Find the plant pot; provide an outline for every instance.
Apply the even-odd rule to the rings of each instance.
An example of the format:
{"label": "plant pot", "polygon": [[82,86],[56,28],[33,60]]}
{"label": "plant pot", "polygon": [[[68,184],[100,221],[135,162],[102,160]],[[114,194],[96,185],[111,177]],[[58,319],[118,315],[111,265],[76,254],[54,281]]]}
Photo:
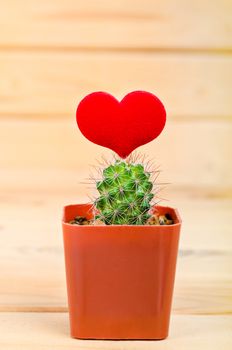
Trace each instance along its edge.
{"label": "plant pot", "polygon": [[69,205],[64,208],[63,225],[63,232],[69,309],[71,333],[74,338],[91,339],[165,339],[168,335],[170,313],[173,290],[181,220],[176,210],[172,208],[157,206],[156,210],[162,214],[169,213],[174,220],[174,225],[152,226],[148,225],[140,226],[121,225],[101,226],[84,226],[72,225],[67,223],[77,215],[86,216],[90,219],[92,215],[90,205],[81,204],[79,205]]}

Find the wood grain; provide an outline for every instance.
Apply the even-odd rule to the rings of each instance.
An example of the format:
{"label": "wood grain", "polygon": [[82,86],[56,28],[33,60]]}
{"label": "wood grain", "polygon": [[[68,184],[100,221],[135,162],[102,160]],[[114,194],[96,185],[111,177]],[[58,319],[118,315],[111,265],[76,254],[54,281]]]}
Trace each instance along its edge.
{"label": "wood grain", "polygon": [[5,350],[22,350],[20,349],[49,350],[52,348],[63,349],[76,349],[81,350],[88,349],[127,350],[125,349],[136,350],[155,350],[161,348],[167,350],[187,349],[191,350],[204,349],[218,350],[218,344],[224,350],[230,350],[232,345],[231,334],[232,320],[232,316],[216,316],[212,317],[206,316],[188,316],[176,315],[172,317],[169,337],[161,344],[160,341],[106,341],[82,340],[72,339],[69,337],[68,322],[68,315],[63,313],[0,313],[0,319],[1,331],[0,347]]}
{"label": "wood grain", "polygon": [[[0,153],[0,161],[2,169],[2,181],[7,188],[18,188],[24,185],[33,187],[44,186],[50,191],[54,188],[75,188],[79,181],[85,181],[92,170],[90,164],[98,165],[96,159],[100,159],[102,152],[109,160],[112,152],[104,149],[91,143],[82,136],[76,126],[75,118],[66,120],[48,120],[43,122],[36,120],[5,119],[0,121],[0,132],[1,148],[5,151]],[[226,121],[204,122],[199,123],[193,122],[174,122],[168,121],[165,131],[157,140],[140,148],[140,151],[154,158],[155,165],[160,165],[162,172],[159,179],[160,182],[167,182],[183,189],[188,188],[202,189],[202,196],[206,192],[215,196],[219,195],[225,197],[231,196],[232,180],[230,175],[232,168],[232,163],[228,161],[231,157],[231,141],[232,123]],[[39,172],[47,169],[51,171],[47,179]],[[68,176],[67,181],[64,176]]]}
{"label": "wood grain", "polygon": [[58,117],[67,118],[74,116],[77,104],[84,95],[90,92],[99,90],[110,92],[119,98],[123,97],[127,92],[139,89],[154,92],[160,97],[167,109],[169,120],[206,120],[222,119],[231,120],[232,114],[231,106],[232,94],[231,90],[232,70],[232,61],[230,56],[190,55],[172,54],[116,53],[64,53],[54,54],[43,52],[2,52],[0,56],[0,117],[20,117],[35,118],[42,120],[49,117],[54,119]]}
{"label": "wood grain", "polygon": [[[165,0],[161,1],[141,0],[39,0],[8,0],[1,3],[0,20],[1,25],[0,38],[0,233],[1,238],[0,261],[0,348],[5,350],[91,349],[145,350],[150,349],[178,350],[189,349],[231,350],[232,346],[232,248],[231,221],[232,199],[231,157],[232,99],[231,85],[232,75],[232,24],[231,17],[232,3],[228,0]],[[164,133],[154,142],[140,149],[161,166],[160,182],[173,182],[159,196],[170,200],[162,203],[179,208],[183,221],[175,286],[170,338],[163,342],[126,341],[128,342],[84,341],[71,339],[69,333],[61,222],[62,207],[67,203],[87,202],[93,190],[83,183],[89,175],[90,164],[95,165],[101,154],[109,158],[112,153],[86,141],[75,127],[75,106],[85,94],[95,90],[106,90],[120,99],[128,92],[136,89],[152,91],[159,96],[167,108],[168,122]]]}
{"label": "wood grain", "polygon": [[103,1],[91,0],[42,0],[38,1],[34,0],[9,0],[2,3],[0,15],[1,28],[0,37],[0,47],[8,49],[55,49],[59,48],[63,50],[80,48],[87,49],[115,48],[122,49],[140,48],[147,49],[153,48],[164,49],[172,49],[231,50],[232,42],[231,10],[232,6],[230,0],[197,0],[193,1],[173,0],[154,1],[146,0]]}

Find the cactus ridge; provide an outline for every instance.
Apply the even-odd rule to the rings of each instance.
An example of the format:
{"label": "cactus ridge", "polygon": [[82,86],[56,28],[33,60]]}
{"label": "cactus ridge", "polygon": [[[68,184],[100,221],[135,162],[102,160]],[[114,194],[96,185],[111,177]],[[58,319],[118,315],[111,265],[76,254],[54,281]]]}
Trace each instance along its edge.
{"label": "cactus ridge", "polygon": [[149,211],[151,207],[150,203],[155,195],[152,193],[153,185],[150,179],[150,173],[145,170],[143,165],[130,163],[120,160],[116,160],[115,163],[108,166],[102,172],[103,177],[101,181],[97,181],[96,186],[100,196],[95,201],[95,206],[97,210],[96,219],[99,219],[108,225],[144,225],[150,216]]}

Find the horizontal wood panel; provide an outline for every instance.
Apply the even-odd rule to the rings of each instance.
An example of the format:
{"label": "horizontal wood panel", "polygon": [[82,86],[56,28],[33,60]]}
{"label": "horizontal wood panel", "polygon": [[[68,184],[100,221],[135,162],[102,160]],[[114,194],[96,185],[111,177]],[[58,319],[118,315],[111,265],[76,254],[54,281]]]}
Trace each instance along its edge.
{"label": "horizontal wood panel", "polygon": [[82,340],[72,339],[69,335],[68,315],[63,313],[0,313],[0,319],[1,329],[0,346],[5,350],[22,350],[20,349],[49,350],[52,348],[63,349],[74,349],[82,350],[86,349],[129,350],[157,350],[161,348],[167,350],[177,350],[182,349],[197,350],[202,349],[203,344],[205,350],[218,350],[219,347],[225,350],[230,350],[232,346],[231,336],[232,316],[190,316],[174,315],[171,320],[170,331],[169,337],[161,344],[160,341],[116,341]]}
{"label": "horizontal wood panel", "polygon": [[0,117],[6,116],[21,116],[30,118],[64,117],[74,117],[76,105],[85,94],[98,90],[110,92],[119,98],[130,91],[137,90],[147,90],[153,92],[159,96],[165,105],[170,119],[178,118],[185,119],[219,119],[232,118],[232,108],[231,104],[232,96],[231,86],[232,72],[232,61],[229,57],[217,56],[186,56],[175,54],[170,55],[160,54],[140,54],[80,53],[57,54],[43,53],[1,53],[0,60]]}
{"label": "horizontal wood panel", "polygon": [[[91,164],[96,165],[102,154],[110,159],[112,152],[93,144],[84,138],[78,130],[74,119],[54,121],[50,120],[42,122],[38,120],[0,120],[0,136],[2,152],[0,154],[2,185],[7,188],[18,188],[17,176],[26,187],[31,188],[42,186],[53,189],[54,185],[63,188],[71,188],[77,185],[79,181],[85,181],[92,170]],[[167,182],[179,187],[203,188],[203,192],[209,188],[213,189],[215,194],[220,189],[225,196],[231,195],[232,179],[229,175],[232,169],[231,156],[231,141],[232,123],[226,122],[204,122],[200,123],[190,122],[173,122],[169,121],[162,135],[156,140],[138,150],[154,160],[154,165],[160,165],[162,172],[159,178],[159,182]],[[50,176],[39,172],[44,170],[50,170]],[[63,179],[63,171],[67,177],[67,180]]]}
{"label": "horizontal wood panel", "polygon": [[[0,231],[4,248],[0,253],[1,288],[0,289],[0,311],[67,311],[67,304],[61,223],[62,208],[64,204],[87,201],[76,192],[60,193],[58,187],[55,195],[47,193],[46,189],[35,190],[28,193],[22,189],[18,192],[10,193],[1,190],[0,204],[1,220]],[[181,234],[180,249],[177,270],[173,309],[174,313],[183,314],[219,314],[232,312],[231,303],[232,288],[231,277],[232,256],[231,252],[232,240],[230,222],[232,204],[231,200],[208,200],[175,198],[175,205],[179,208],[183,221],[183,226]],[[220,220],[215,220],[216,216]]]}
{"label": "horizontal wood panel", "polygon": [[193,1],[175,0],[152,1],[148,0],[139,0],[107,1],[89,0],[85,1],[79,0],[42,0],[38,1],[34,0],[29,1],[21,0],[7,0],[2,5],[0,15],[1,28],[0,37],[0,46],[17,48],[21,47],[64,48],[164,48],[174,48],[231,49],[232,43],[231,13],[232,7],[230,0],[197,0]]}

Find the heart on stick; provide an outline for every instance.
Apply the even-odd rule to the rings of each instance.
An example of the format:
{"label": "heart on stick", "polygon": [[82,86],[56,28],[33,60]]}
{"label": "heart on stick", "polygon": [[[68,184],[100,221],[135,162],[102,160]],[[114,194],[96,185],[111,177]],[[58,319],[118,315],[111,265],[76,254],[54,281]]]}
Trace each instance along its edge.
{"label": "heart on stick", "polygon": [[110,149],[117,153],[121,158],[125,158],[134,150],[138,147],[147,143],[155,139],[161,132],[165,126],[166,118],[166,112],[164,107],[160,100],[153,94],[145,91],[134,91],[126,95],[120,102],[114,97],[108,93],[104,92],[95,92],[88,95],[82,99],[77,108],[76,114],[76,118],[78,126],[83,135],[89,140],[94,143]]}

